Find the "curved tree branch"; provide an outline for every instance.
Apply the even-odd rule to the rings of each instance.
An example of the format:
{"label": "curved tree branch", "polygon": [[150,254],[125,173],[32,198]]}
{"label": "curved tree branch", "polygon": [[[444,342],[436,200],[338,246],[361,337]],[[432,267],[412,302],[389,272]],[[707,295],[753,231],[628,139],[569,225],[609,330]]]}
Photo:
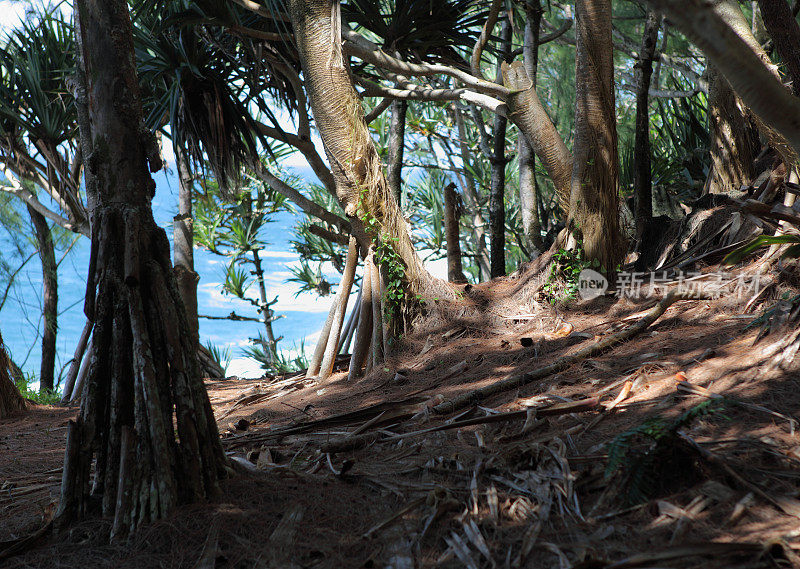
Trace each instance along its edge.
{"label": "curved tree branch", "polygon": [[409,76],[429,76],[443,74],[454,78],[482,93],[504,99],[509,94],[507,89],[493,82],[478,78],[466,72],[445,65],[421,63],[409,63],[392,56],[380,49],[377,45],[355,32],[343,26],[342,30],[343,46],[344,52],[383,69]]}
{"label": "curved tree branch", "polygon": [[474,47],[470,62],[473,75],[482,79],[484,78],[480,69],[480,62],[483,50],[487,44],[498,19],[499,11],[503,0],[493,0],[488,15],[487,20]]}
{"label": "curved tree branch", "polygon": [[336,227],[343,233],[350,233],[350,224],[347,220],[336,215],[330,212],[316,203],[302,195],[298,190],[290,186],[285,182],[275,176],[259,162],[252,165],[255,176],[268,185],[273,189],[294,203],[306,213],[330,224]]}
{"label": "curved tree branch", "polygon": [[332,173],[322,158],[319,154],[310,138],[303,138],[296,134],[290,133],[278,128],[270,126],[260,122],[255,123],[261,134],[292,146],[301,152],[306,159],[315,174],[320,180],[328,192],[335,196],[335,182]]}
{"label": "curved tree branch", "polygon": [[461,100],[478,105],[493,113],[506,116],[507,108],[504,102],[495,98],[463,88],[457,89],[436,89],[414,85],[407,82],[402,89],[386,87],[361,77],[356,77],[356,81],[365,88],[364,96],[381,96],[393,99],[432,101],[450,101]]}
{"label": "curved tree branch", "polygon": [[365,115],[365,121],[368,125],[379,116],[387,109],[391,106],[393,99],[390,97],[384,97],[372,110]]}
{"label": "curved tree branch", "polygon": [[74,222],[67,219],[55,212],[51,210],[39,201],[35,194],[24,188],[20,183],[17,176],[5,165],[0,165],[0,171],[10,184],[10,186],[0,186],[0,191],[4,191],[18,197],[34,210],[64,229],[89,237],[90,235],[88,222]]}

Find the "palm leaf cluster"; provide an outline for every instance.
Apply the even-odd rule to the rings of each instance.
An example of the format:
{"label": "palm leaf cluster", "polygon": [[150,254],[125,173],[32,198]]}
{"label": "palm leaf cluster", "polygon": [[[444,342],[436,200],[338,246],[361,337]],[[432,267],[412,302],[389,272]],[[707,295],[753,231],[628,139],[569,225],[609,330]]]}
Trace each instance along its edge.
{"label": "palm leaf cluster", "polygon": [[[151,130],[167,127],[177,149],[185,149],[195,163],[208,166],[225,194],[235,187],[244,169],[259,157],[261,150],[270,151],[269,141],[260,134],[257,117],[263,116],[274,125],[279,124],[270,106],[276,99],[290,109],[296,106],[296,98],[285,75],[275,72],[276,67],[300,68],[289,49],[280,49],[281,42],[263,42],[240,33],[231,34],[228,30],[248,30],[250,34],[262,31],[264,19],[234,8],[232,3],[208,0],[202,2],[141,0],[136,9],[135,41],[141,82],[148,90],[145,94],[147,122]],[[274,100],[268,102],[267,93]]]}

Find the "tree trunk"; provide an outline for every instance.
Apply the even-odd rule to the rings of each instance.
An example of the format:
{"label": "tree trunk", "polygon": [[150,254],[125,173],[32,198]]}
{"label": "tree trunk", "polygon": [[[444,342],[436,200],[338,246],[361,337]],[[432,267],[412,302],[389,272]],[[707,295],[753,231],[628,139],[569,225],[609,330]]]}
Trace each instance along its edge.
{"label": "tree trunk", "polygon": [[26,407],[25,399],[21,395],[11,379],[11,362],[0,334],[0,419],[6,418],[18,412],[24,411]]}
{"label": "tree trunk", "polygon": [[800,95],[800,28],[786,0],[758,0],[763,22],[774,43],[775,48],[782,61],[784,68],[792,83],[792,90],[796,95]]}
{"label": "tree trunk", "polygon": [[98,200],[92,222],[92,243],[85,310],[94,324],[90,365],[78,418],[69,424],[59,507],[55,526],[60,529],[87,516],[100,514],[113,520],[111,539],[118,538],[153,520],[167,516],[179,504],[199,501],[217,495],[227,464],[208,397],[200,378],[193,338],[172,269],[166,234],[154,221],[150,202],[156,186],[150,174],[161,166],[142,121],[141,99],[136,73],[131,26],[127,3],[121,0],[78,0],[75,5],[76,26],[87,89],[92,151],[87,164]]}
{"label": "tree trunk", "polygon": [[349,245],[345,268],[337,295],[336,310],[327,343],[319,374],[320,379],[326,379],[332,374],[339,345],[339,340],[358,261],[358,245],[355,238],[351,236]]}
{"label": "tree trunk", "polygon": [[54,380],[57,330],[58,326],[58,276],[54,245],[51,232],[43,215],[28,205],[27,208],[35,230],[42,270],[42,287],[44,328],[42,342],[42,351],[40,371],[40,391],[54,390]]}
{"label": "tree trunk", "polygon": [[[535,154],[527,138],[523,136],[518,136],[519,178],[519,193],[522,227],[527,247],[531,253],[531,257],[538,255],[544,248],[541,233],[541,221],[538,210],[537,187],[535,175]],[[538,47],[543,11],[540,0],[529,0],[526,4],[526,24],[524,32],[523,55],[524,66],[534,88],[536,87],[538,66]]]}
{"label": "tree trunk", "polygon": [[268,362],[273,363],[277,356],[277,340],[272,327],[273,315],[274,314],[270,307],[271,305],[267,298],[266,288],[263,271],[258,250],[255,248],[252,252],[256,278],[259,287],[260,309],[262,316],[266,334],[267,340],[263,345]]}
{"label": "tree trunk", "polygon": [[404,262],[406,278],[413,291],[420,291],[433,282],[415,251],[404,219],[383,174],[383,167],[364,119],[363,109],[344,63],[341,43],[339,3],[331,0],[289,0],[289,10],[303,71],[305,85],[318,130],[326,149],[336,182],[337,197],[351,222],[353,233],[364,245],[378,238],[390,244]]}
{"label": "tree trunk", "polygon": [[355,344],[350,362],[348,380],[352,381],[362,375],[362,369],[368,356],[372,333],[372,304],[371,275],[374,268],[372,264],[372,257],[369,253],[365,256],[361,287],[361,300],[359,308],[358,326],[355,339]]}
{"label": "tree trunk", "polygon": [[569,214],[571,181],[573,162],[572,156],[539,99],[536,89],[522,62],[518,61],[503,67],[503,83],[511,92],[506,101],[509,110],[508,118],[523,134],[542,163],[553,183],[558,197],[559,205],[565,217]]}
{"label": "tree trunk", "polygon": [[634,175],[634,211],[636,235],[640,251],[647,245],[640,242],[653,215],[652,200],[652,186],[649,105],[649,92],[653,69],[653,63],[661,20],[661,15],[649,9],[645,23],[641,47],[636,65],[637,70],[635,135],[633,165]]}
{"label": "tree trunk", "polygon": [[371,304],[373,313],[372,322],[372,367],[377,369],[383,362],[384,358],[384,350],[385,340],[383,334],[383,300],[381,294],[381,279],[379,266],[376,260],[376,256],[373,249],[370,253],[372,257],[372,270],[370,271],[372,300]]}
{"label": "tree trunk", "polygon": [[622,258],[625,248],[619,223],[618,196],[618,160],[612,43],[611,0],[578,0],[576,7],[576,101],[574,155],[569,211],[571,228],[581,239],[587,260],[598,263],[599,268],[612,278],[617,265]]}
{"label": "tree trunk", "polygon": [[459,196],[456,192],[456,187],[454,183],[450,183],[443,189],[444,197],[444,217],[446,236],[447,259],[448,269],[448,281],[455,283],[466,283],[467,280],[463,273],[461,255],[459,222],[462,208],[460,202]]}
{"label": "tree trunk", "polygon": [[391,105],[391,118],[388,142],[387,171],[387,183],[391,192],[394,196],[398,206],[402,206],[402,177],[401,179],[404,155],[404,142],[406,121],[406,117],[408,106],[408,102],[401,99],[395,99]]}
{"label": "tree trunk", "polygon": [[199,276],[194,269],[193,242],[193,178],[185,150],[175,146],[176,166],[179,178],[179,208],[178,215],[173,218],[173,247],[174,269],[179,291],[185,307],[190,330],[197,340],[199,346],[199,332],[197,291]]}
{"label": "tree trunk", "polygon": [[706,193],[719,194],[727,194],[737,191],[752,180],[754,173],[753,168],[754,160],[758,153],[758,133],[747,115],[747,110],[728,82],[715,66],[709,65],[709,82],[708,113],[710,140],[709,144],[711,165],[705,189]]}
{"label": "tree trunk", "polygon": [[[507,118],[497,113],[494,118],[493,133],[493,151],[490,158],[491,164],[491,178],[489,211],[490,221],[490,229],[491,277],[494,278],[506,275],[505,258],[505,167],[507,162],[505,153]],[[501,25],[498,67],[498,82],[502,77],[502,66],[510,51],[511,26],[508,19],[504,18]]]}
{"label": "tree trunk", "polygon": [[481,211],[480,201],[474,179],[469,169],[472,165],[471,154],[466,137],[466,130],[462,111],[456,106],[454,112],[459,138],[460,153],[464,170],[464,185],[463,192],[472,220],[472,228],[475,244],[476,263],[479,271],[479,282],[486,281],[491,278],[489,253],[486,243],[485,228],[486,224]]}

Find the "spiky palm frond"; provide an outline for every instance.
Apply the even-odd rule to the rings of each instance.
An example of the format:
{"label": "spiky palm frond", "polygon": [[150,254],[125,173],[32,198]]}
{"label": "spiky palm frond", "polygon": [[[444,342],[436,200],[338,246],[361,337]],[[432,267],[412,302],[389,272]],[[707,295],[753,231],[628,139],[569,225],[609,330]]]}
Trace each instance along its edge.
{"label": "spiky palm frond", "polygon": [[311,263],[306,259],[300,259],[300,267],[289,267],[290,272],[294,275],[286,281],[298,283],[300,286],[293,296],[297,297],[304,292],[314,292],[321,297],[328,296],[331,292],[331,284],[324,278],[321,268],[321,263],[317,263],[316,269],[312,268]]}
{"label": "spiky palm frond", "polygon": [[19,26],[11,30],[0,42],[0,123],[4,135],[23,132],[35,141],[41,141],[54,148],[66,141],[74,139],[77,133],[76,116],[73,98],[66,91],[66,79],[75,71],[73,27],[51,12],[42,12],[34,18],[22,21]]}
{"label": "spiky palm frond", "polygon": [[[67,80],[75,68],[73,27],[53,12],[34,13],[8,33],[0,42],[0,151],[5,162],[15,165],[17,171],[25,177],[43,175],[54,187],[70,178],[69,162],[77,146],[77,128],[75,104],[72,95],[67,92]],[[75,215],[82,209],[75,203]]]}
{"label": "spiky palm frond", "polygon": [[232,261],[228,266],[225,275],[225,281],[223,284],[223,291],[236,297],[241,299],[245,298],[247,290],[253,282],[249,275],[249,271],[236,266],[235,261]]}
{"label": "spiky palm frond", "polygon": [[404,58],[417,61],[437,62],[465,66],[466,62],[459,48],[472,48],[485,18],[484,2],[476,0],[442,0],[423,2],[416,0],[348,0],[342,7],[343,18],[368,30],[382,39],[383,46],[393,53],[397,52]]}
{"label": "spiky palm frond", "polygon": [[[143,0],[137,4],[134,34],[141,82],[146,88],[145,107],[149,126],[156,130],[169,124],[174,145],[186,149],[196,164],[208,164],[224,193],[229,196],[240,179],[242,169],[257,159],[261,148],[271,151],[268,142],[260,133],[254,113],[265,115],[274,125],[278,121],[263,96],[265,90],[282,99],[290,108],[294,98],[288,80],[279,78],[272,70],[274,59],[267,57],[262,46],[250,38],[237,36],[226,31],[232,28],[245,28],[241,15],[225,3],[209,0],[200,3],[181,0]],[[160,10],[146,9],[158,4]],[[257,25],[256,21],[246,21],[250,25]]]}
{"label": "spiky palm frond", "polygon": [[671,421],[661,417],[653,417],[635,427],[616,436],[609,445],[608,458],[605,474],[606,480],[616,476],[620,476],[620,495],[626,503],[633,504],[643,502],[654,496],[660,486],[666,486],[670,481],[664,479],[667,462],[681,461],[680,454],[686,454],[685,443],[679,438],[679,431],[689,426],[699,419],[714,414],[720,413],[728,401],[721,399],[709,399],[687,410]]}
{"label": "spiky palm frond", "polygon": [[223,371],[224,374],[227,375],[227,370],[230,364],[231,358],[231,350],[230,346],[222,346],[215,344],[209,340],[205,346],[214,362],[218,364]]}
{"label": "spiky palm frond", "polygon": [[269,354],[264,349],[264,338],[260,336],[256,339],[252,339],[253,345],[243,348],[242,351],[245,356],[252,358],[258,362],[263,370],[273,373],[290,373],[304,369],[308,367],[308,359],[305,352],[305,343],[301,341],[299,347],[295,344],[290,350],[273,350],[273,353]]}

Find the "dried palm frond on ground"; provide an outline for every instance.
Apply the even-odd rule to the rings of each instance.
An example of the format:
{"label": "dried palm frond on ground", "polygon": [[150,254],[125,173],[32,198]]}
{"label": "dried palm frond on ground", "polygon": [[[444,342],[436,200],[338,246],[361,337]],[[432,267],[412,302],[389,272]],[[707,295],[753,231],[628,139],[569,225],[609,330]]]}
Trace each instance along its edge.
{"label": "dried palm frond on ground", "polygon": [[[127,547],[93,546],[110,529],[100,521],[77,527],[67,543],[49,545],[10,560],[11,566],[47,566],[56,557],[63,566],[192,566],[267,567],[627,567],[769,567],[792,564],[798,544],[796,483],[800,478],[800,455],[795,414],[800,401],[795,364],[785,351],[791,337],[768,336],[753,346],[757,328],[744,329],[741,307],[748,301],[684,300],[663,308],[656,318],[646,319],[660,309],[645,301],[599,299],[602,311],[589,302],[558,309],[507,304],[502,315],[528,314],[531,318],[492,318],[479,327],[480,311],[494,306],[476,304],[455,324],[424,328],[403,343],[392,358],[355,383],[346,381],[345,361],[329,381],[300,377],[262,381],[208,383],[221,430],[224,448],[244,472],[226,484],[220,502],[180,510],[172,519],[143,529]],[[488,387],[550,367],[553,372],[493,393]],[[626,469],[606,477],[609,462],[620,464],[618,442],[624,433],[639,433],[626,439]],[[473,298],[512,289],[519,284],[512,278],[473,291]],[[0,423],[0,445],[13,440],[16,454],[25,455],[24,441]],[[488,396],[457,409],[446,404],[484,387]],[[28,496],[19,484],[0,507],[25,504]],[[1,479],[24,480],[24,464],[0,472]],[[650,478],[637,502],[633,499],[636,476]],[[62,430],[49,434],[50,447],[63,448]],[[653,439],[646,426],[660,425],[669,436]],[[711,413],[693,411],[722,401],[724,409]],[[568,335],[554,333],[565,321],[572,327]],[[613,342],[633,327],[638,333]],[[61,465],[56,451],[50,469]],[[771,364],[778,355],[786,369]],[[42,464],[27,475],[47,470]]]}

